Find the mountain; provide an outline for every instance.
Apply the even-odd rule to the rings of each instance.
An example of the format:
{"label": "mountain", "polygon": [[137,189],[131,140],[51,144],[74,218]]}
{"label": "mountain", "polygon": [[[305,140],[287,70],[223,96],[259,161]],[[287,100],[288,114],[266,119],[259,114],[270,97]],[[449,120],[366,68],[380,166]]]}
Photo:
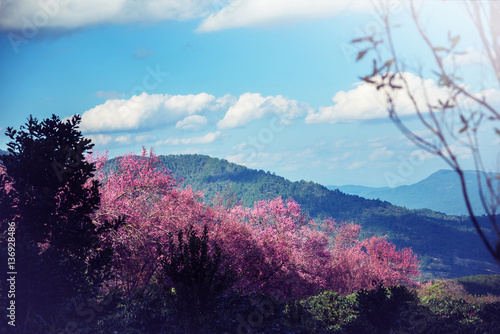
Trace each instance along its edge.
{"label": "mountain", "polygon": [[[467,217],[450,216],[429,210],[413,210],[393,205],[385,201],[366,199],[359,196],[346,194],[337,189],[331,190],[319,184],[305,181],[293,182],[272,173],[251,169],[222,160],[203,155],[171,155],[158,157],[162,164],[170,170],[177,179],[183,178],[183,184],[204,192],[207,201],[211,200],[216,192],[222,193],[250,207],[254,201],[279,197],[295,199],[312,218],[320,218],[331,217],[340,222],[355,222],[363,227],[363,237],[374,235],[384,235],[399,248],[410,247],[418,254],[422,262],[423,277],[451,278],[471,275],[500,273],[498,266],[487,252]],[[487,230],[487,235],[493,237],[493,231]],[[485,226],[488,226],[485,219],[481,218]]]}
{"label": "mountain", "polygon": [[[399,206],[403,206],[409,209],[422,209],[424,208],[445,213],[449,215],[468,215],[458,176],[454,170],[439,170],[425,179],[415,184],[396,187],[395,188],[383,187],[377,188],[352,185],[340,186],[327,186],[328,189],[333,190],[338,189],[343,192],[348,194],[361,196],[370,199],[379,199]],[[483,215],[485,212],[479,197],[475,171],[464,171],[465,179],[467,184],[468,192],[474,212],[478,215]]]}
{"label": "mountain", "polygon": [[5,155],[9,154],[9,152],[4,150],[0,149],[0,157],[1,155]]}

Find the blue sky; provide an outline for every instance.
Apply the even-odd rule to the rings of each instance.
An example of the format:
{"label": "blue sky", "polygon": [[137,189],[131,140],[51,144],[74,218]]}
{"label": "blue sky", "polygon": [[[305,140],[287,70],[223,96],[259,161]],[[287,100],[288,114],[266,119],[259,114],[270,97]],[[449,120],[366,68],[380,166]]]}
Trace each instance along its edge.
{"label": "blue sky", "polygon": [[[358,184],[372,186],[394,186],[413,183],[446,166],[441,160],[422,151],[407,140],[390,120],[375,91],[362,84],[359,77],[368,73],[371,65],[369,61],[355,62],[359,47],[348,42],[380,26],[369,1],[293,0],[236,0],[144,1],[120,0],[100,1],[66,0],[18,1],[0,0],[0,129],[3,134],[8,126],[19,128],[31,114],[40,119],[56,114],[63,119],[77,113],[83,116],[81,131],[95,142],[98,151],[108,150],[111,156],[153,147],[158,154],[199,153],[221,158],[253,168],[274,172],[291,180],[310,180],[326,185]],[[436,42],[445,41],[448,29],[462,35],[459,48],[467,53],[460,59],[460,74],[467,78],[470,89],[476,92],[490,91],[492,100],[499,101],[498,83],[490,78],[487,67],[477,65],[483,60],[479,42],[460,2],[440,2],[426,1],[421,12],[430,35]],[[394,37],[402,56],[424,65],[432,62],[413,29],[404,25]],[[396,22],[409,23],[408,8],[405,2],[391,1]],[[486,156],[491,155],[498,143],[490,131],[482,134]],[[407,70],[408,79],[436,79],[428,69],[420,74]],[[409,110],[405,119],[414,130],[424,131]],[[465,168],[472,168],[471,155],[464,151],[461,155]],[[439,95],[440,88],[432,81],[428,81],[430,91]],[[7,137],[1,136],[0,148],[6,149]],[[403,100],[399,106],[404,110],[407,106]],[[486,164],[495,164],[493,156]]]}

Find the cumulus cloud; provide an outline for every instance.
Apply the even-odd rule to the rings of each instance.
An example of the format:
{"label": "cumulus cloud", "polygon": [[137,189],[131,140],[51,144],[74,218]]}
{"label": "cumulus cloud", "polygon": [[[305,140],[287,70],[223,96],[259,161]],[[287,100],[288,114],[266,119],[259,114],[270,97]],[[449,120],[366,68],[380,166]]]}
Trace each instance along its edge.
{"label": "cumulus cloud", "polygon": [[387,147],[379,147],[372,152],[368,158],[371,161],[373,161],[381,159],[387,159],[393,156],[394,155],[394,151],[388,150]]}
{"label": "cumulus cloud", "polygon": [[156,94],[150,95],[145,93],[132,97],[129,99],[119,99],[109,100],[104,103],[84,112],[82,116],[81,128],[83,132],[91,133],[102,132],[111,132],[148,129],[155,128],[174,122],[181,120],[188,116],[210,108],[216,103],[215,97],[205,93],[194,95],[180,95]]}
{"label": "cumulus cloud", "polygon": [[445,66],[450,67],[459,67],[459,68],[471,65],[486,63],[487,61],[487,57],[484,51],[475,49],[472,47],[467,47],[462,54],[449,54],[444,58],[443,62]]}
{"label": "cumulus cloud", "polygon": [[424,150],[418,149],[420,150],[416,150],[410,153],[410,158],[411,156],[412,161],[417,161],[419,162],[427,160],[436,158],[437,156],[430,153]]}
{"label": "cumulus cloud", "polygon": [[[356,83],[356,88],[348,91],[340,91],[334,95],[332,99],[334,103],[332,106],[320,107],[318,111],[310,113],[306,118],[306,123],[326,123],[349,122],[360,120],[383,118],[388,117],[387,104],[384,96],[374,85],[364,82]],[[430,101],[436,101],[440,99],[444,101],[448,95],[448,90],[444,87],[439,87],[433,79],[423,79],[408,72],[401,73],[407,81],[410,88],[415,97],[417,104],[424,109],[426,105],[425,91]],[[415,110],[411,101],[401,89],[395,96],[394,101],[395,107],[399,115],[407,115],[414,114]]]}
{"label": "cumulus cloud", "polygon": [[129,144],[131,142],[131,138],[130,134],[126,134],[128,135],[123,135],[116,137],[114,141],[121,144]]}
{"label": "cumulus cloud", "polygon": [[193,115],[187,117],[180,121],[178,121],[175,127],[179,129],[190,130],[198,130],[202,128],[207,125],[208,121],[207,121],[206,117],[198,115]]}
{"label": "cumulus cloud", "polygon": [[[81,130],[86,133],[99,133],[149,130],[162,127],[174,123],[176,128],[198,130],[202,128],[208,124],[208,120],[202,113],[213,113],[225,115],[217,124],[219,129],[225,129],[243,126],[254,120],[273,115],[280,117],[280,123],[288,123],[292,120],[311,112],[310,108],[307,104],[286,98],[280,95],[263,97],[257,93],[244,93],[238,98],[227,94],[222,97],[218,98],[206,93],[184,95],[152,94],[143,93],[127,99],[111,99],[102,104],[86,111],[82,115]],[[113,97],[112,92],[98,92],[99,96]]]}
{"label": "cumulus cloud", "polygon": [[200,137],[184,138],[168,138],[165,140],[157,143],[157,144],[174,145],[190,145],[205,144],[209,144],[213,142],[223,134],[219,131],[216,132],[208,133],[205,135]]}
{"label": "cumulus cloud", "polygon": [[219,129],[226,129],[244,126],[254,120],[262,118],[273,114],[278,116],[285,122],[310,112],[310,108],[307,104],[298,102],[298,101],[289,99],[280,95],[276,96],[270,96],[264,97],[257,93],[246,93],[241,95],[237,101],[228,109],[223,119],[219,121],[217,125]]}
{"label": "cumulus cloud", "polygon": [[103,24],[122,24],[138,22],[154,22],[166,20],[183,20],[204,17],[215,10],[214,4],[221,0],[177,0],[169,1],[147,0],[142,1],[130,0],[109,0],[105,1],[95,0],[74,0],[70,1],[54,0],[17,0],[15,1],[2,1],[0,13],[0,30],[7,31],[21,31],[27,26],[32,26],[38,29],[61,29],[68,30]]}
{"label": "cumulus cloud", "polygon": [[154,135],[137,135],[134,140],[139,143],[147,142],[152,140],[156,140],[156,136]]}
{"label": "cumulus cloud", "polygon": [[94,134],[92,135],[86,135],[85,137],[91,140],[92,142],[93,143],[97,145],[105,145],[112,141],[113,139],[113,137],[109,135],[99,134]]}
{"label": "cumulus cloud", "polygon": [[215,97],[206,93],[202,93],[195,95],[191,94],[187,95],[178,95],[172,96],[165,100],[164,104],[167,109],[181,113],[183,112],[187,112],[187,114],[193,114],[201,111],[209,107],[209,105],[215,101]]}
{"label": "cumulus cloud", "polygon": [[310,0],[306,1],[302,0],[236,0],[216,13],[214,13],[205,18],[198,28],[197,32],[208,32],[240,27],[268,26],[313,19],[332,17],[336,16],[346,11],[361,11],[365,12],[371,8],[370,2],[363,0],[352,1],[342,0]]}
{"label": "cumulus cloud", "polygon": [[[151,0],[109,0],[105,1],[91,0],[16,0],[16,1],[0,1],[0,31],[6,31],[22,33],[27,26],[32,31],[45,31],[51,33],[57,33],[104,24],[127,24],[139,22],[149,23],[170,20],[182,21],[192,19],[205,18],[196,31],[206,32],[238,27],[267,26],[320,18],[333,17],[347,11],[354,12],[365,12],[371,8],[370,3],[366,0],[351,1],[345,0],[271,0],[171,0],[167,1]],[[150,56],[149,51],[139,56]]]}

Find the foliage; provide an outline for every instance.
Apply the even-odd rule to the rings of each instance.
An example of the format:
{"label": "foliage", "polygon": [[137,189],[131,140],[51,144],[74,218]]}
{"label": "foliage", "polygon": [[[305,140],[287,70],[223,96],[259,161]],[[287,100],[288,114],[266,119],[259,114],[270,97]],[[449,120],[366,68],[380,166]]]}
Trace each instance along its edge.
{"label": "foliage", "polygon": [[413,308],[418,302],[417,293],[404,286],[396,286],[385,288],[382,281],[373,281],[375,289],[369,290],[362,289],[356,293],[356,302],[355,311],[357,318],[350,326],[351,330],[375,333],[381,333],[385,332],[389,329],[398,325],[398,321],[407,310]]}
{"label": "foliage", "polygon": [[[157,157],[152,150],[148,153],[144,148],[140,156],[129,154],[120,158],[114,169],[107,169],[107,156],[95,154],[88,157],[89,161],[96,161],[98,170],[95,178],[101,182],[100,192],[102,204],[100,208],[93,217],[98,226],[107,220],[125,216],[125,223],[122,228],[102,236],[103,242],[113,247],[115,251],[113,266],[117,276],[114,284],[123,289],[127,293],[131,293],[136,289],[145,289],[151,281],[158,265],[158,261],[156,253],[156,243],[166,243],[169,233],[174,233],[195,221],[203,224],[211,221],[213,215],[210,209],[204,206],[201,201],[203,194],[199,192],[195,193],[190,189],[181,190],[177,188],[178,183],[167,170],[159,166]],[[201,226],[194,226],[200,230]]]}
{"label": "foliage", "polygon": [[332,220],[326,220],[319,224],[301,213],[300,206],[293,200],[284,201],[279,197],[273,200],[256,202],[253,208],[245,208],[238,206],[230,210],[227,214],[224,228],[220,235],[222,248],[231,250],[227,255],[233,258],[234,268],[241,278],[236,286],[241,292],[260,291],[284,299],[308,297],[319,288],[330,289],[343,294],[349,293],[359,288],[368,287],[373,279],[385,279],[391,284],[405,283],[414,284],[412,278],[418,274],[418,260],[411,250],[407,249],[397,251],[394,246],[382,238],[374,237],[362,241],[358,241],[361,229],[359,225],[349,224],[338,224]]}
{"label": "foliage", "polygon": [[480,307],[476,305],[469,303],[463,298],[455,298],[445,297],[443,298],[433,298],[428,301],[428,305],[431,312],[435,315],[442,318],[446,318],[452,320],[456,322],[467,323],[477,323],[480,319],[479,315]]}
{"label": "foliage", "polygon": [[[64,122],[55,115],[40,122],[32,116],[18,131],[8,127],[6,134],[11,140],[8,144],[9,154],[0,156],[2,171],[0,177],[0,227],[2,254],[6,254],[7,227],[9,222],[15,222],[16,263],[15,270],[18,274],[16,281],[17,328],[30,332],[29,326],[44,326],[65,309],[69,301],[80,296],[91,296],[96,293],[102,282],[109,277],[109,264],[112,249],[101,246],[99,236],[101,232],[116,226],[105,220],[98,229],[89,216],[99,207],[100,199],[97,181],[89,181],[95,170],[95,165],[84,160],[84,153],[93,147],[88,139],[83,138],[77,128],[81,118],[77,116]],[[2,275],[2,285],[6,282]]]}
{"label": "foliage", "polygon": [[483,295],[490,294],[500,296],[500,275],[480,275],[476,276],[461,277],[456,281],[463,285],[469,294],[478,295]]}
{"label": "foliage", "polygon": [[[233,197],[232,204],[241,200],[245,206],[252,206],[255,201],[272,199],[280,196],[284,199],[292,198],[300,205],[303,212],[319,220],[331,217],[338,221],[348,221],[362,226],[361,238],[377,235],[386,235],[388,240],[399,248],[410,247],[421,256],[428,255],[429,264],[425,269],[426,276],[457,277],[474,274],[488,273],[487,270],[496,269],[496,264],[492,262],[486,250],[480,247],[480,243],[468,217],[453,217],[426,211],[413,211],[376,200],[369,200],[356,196],[348,195],[338,191],[331,191],[321,185],[306,181],[292,182],[268,172],[254,170],[218,159],[202,155],[171,155],[167,156],[159,156],[160,164],[170,170],[174,176],[195,189],[204,192],[207,200],[213,199],[217,193],[226,193]],[[482,226],[490,223],[486,219],[478,218]],[[457,257],[465,262],[454,261]],[[445,234],[448,238],[441,238]]]}
{"label": "foliage", "polygon": [[464,298],[467,296],[467,292],[461,284],[454,280],[438,280],[434,282],[429,282],[425,284],[422,284],[418,292],[419,296],[423,302],[427,302],[432,299],[455,298]]}
{"label": "foliage", "polygon": [[278,298],[308,297],[318,288],[332,289],[342,293],[348,293],[359,288],[368,287],[372,279],[385,279],[389,284],[412,283],[413,276],[418,275],[418,260],[410,249],[400,250],[383,238],[373,237],[359,242],[361,226],[350,224],[336,224],[332,219],[317,223],[301,211],[301,206],[293,200],[284,201],[281,197],[256,202],[253,208],[246,208],[240,205],[231,207],[225,202],[211,208],[201,202],[202,194],[193,192],[190,188],[180,189],[170,173],[159,165],[159,160],[151,151],[148,155],[144,149],[142,156],[127,155],[116,160],[117,168],[104,173],[104,163],[99,164],[100,172],[98,176],[103,182],[101,193],[103,203],[95,219],[115,217],[121,214],[126,216],[126,226],[116,233],[106,236],[105,241],[114,245],[117,255],[114,262],[118,278],[116,284],[129,292],[146,286],[153,280],[159,257],[152,250],[157,242],[165,244],[171,234],[186,228],[196,222],[193,229],[200,234],[202,225],[209,227],[210,239],[220,246],[225,259],[223,265],[235,273],[238,278],[234,288],[244,295],[254,291],[273,295]]}
{"label": "foliage", "polygon": [[156,285],[152,284],[147,289],[141,290],[137,289],[133,294],[125,295],[119,291],[111,292],[108,298],[112,298],[113,303],[105,308],[96,320],[90,324],[88,328],[82,329],[82,333],[120,333],[129,334],[152,333],[181,333],[181,329],[177,323],[176,311],[173,293],[166,293]]}
{"label": "foliage", "polygon": [[[323,291],[318,294],[310,297],[303,302],[303,308],[310,314],[312,318],[318,322],[317,326],[321,325],[325,330],[340,330],[342,329],[356,318],[354,311],[355,303],[355,294],[344,296],[332,291]],[[309,323],[307,327],[312,327]]]}
{"label": "foliage", "polygon": [[[449,283],[427,286],[425,304],[418,307],[415,293],[408,289],[418,271],[418,260],[410,249],[398,249],[385,238],[371,237],[361,240],[361,226],[353,223],[337,223],[332,219],[314,220],[309,217],[295,200],[278,197],[255,202],[253,207],[245,207],[229,194],[212,207],[202,202],[203,194],[189,188],[181,189],[171,173],[163,168],[154,153],[144,150],[141,156],[126,155],[115,161],[115,168],[106,168],[106,156],[92,155],[83,160],[83,153],[92,147],[76,129],[79,117],[65,123],[55,117],[40,123],[32,118],[19,134],[9,128],[13,140],[11,154],[2,156],[0,204],[7,214],[1,217],[2,229],[11,220],[15,221],[19,243],[17,251],[23,261],[18,270],[24,272],[19,285],[27,295],[19,300],[29,303],[33,317],[24,317],[24,332],[41,332],[73,327],[72,319],[77,319],[82,333],[148,333],[223,332],[302,333],[331,331],[342,332],[378,331],[411,327],[411,312],[422,307],[436,324],[442,322],[451,327],[485,325],[499,309],[497,304],[472,304],[466,298],[456,299],[456,293],[446,295]],[[82,149],[74,152],[62,144]],[[115,277],[109,276],[110,265],[116,273]],[[372,281],[387,283],[371,286]],[[39,284],[34,281],[34,277],[43,279]]]}
{"label": "foliage", "polygon": [[167,245],[157,247],[161,264],[160,283],[163,289],[170,290],[172,282],[174,287],[175,303],[179,318],[184,326],[185,333],[198,332],[207,318],[215,312],[216,300],[234,284],[234,274],[229,270],[222,267],[223,262],[221,248],[215,243],[211,249],[208,237],[207,226],[205,225],[202,236],[197,236],[191,225],[186,231],[180,230],[177,235],[177,244],[170,233]]}

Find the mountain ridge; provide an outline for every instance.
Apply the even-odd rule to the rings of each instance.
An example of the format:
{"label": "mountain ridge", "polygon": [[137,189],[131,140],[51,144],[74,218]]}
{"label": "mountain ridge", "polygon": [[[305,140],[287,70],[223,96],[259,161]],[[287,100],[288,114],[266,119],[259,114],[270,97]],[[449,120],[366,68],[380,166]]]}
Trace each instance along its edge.
{"label": "mountain ridge", "polygon": [[[458,176],[454,170],[441,169],[420,181],[410,185],[405,185],[393,188],[385,187],[369,187],[353,185],[337,186],[330,185],[326,187],[331,190],[337,189],[348,194],[356,195],[371,199],[378,199],[390,202],[392,204],[405,207],[409,209],[429,209],[435,211],[442,212],[449,215],[468,215]],[[464,173],[469,195],[470,201],[476,215],[483,215],[485,212],[478,194],[478,186],[476,180],[476,171],[470,170],[466,170]]]}
{"label": "mountain ridge", "polygon": [[184,178],[183,186],[189,185],[195,190],[203,190],[207,201],[211,200],[216,192],[229,194],[249,206],[258,200],[269,199],[280,196],[285,199],[291,197],[301,205],[304,211],[308,212],[311,217],[320,219],[330,217],[340,222],[352,222],[362,225],[363,237],[368,237],[372,235],[384,235],[399,248],[410,247],[417,253],[422,261],[423,278],[450,278],[470,275],[498,273],[498,267],[481,242],[467,217],[447,216],[441,213],[428,210],[411,210],[393,205],[385,201],[365,199],[359,196],[346,194],[339,190],[330,190],[319,184],[305,180],[293,182],[272,173],[255,170],[220,159],[202,155],[162,155],[158,156],[162,165],[170,170],[175,178]]}

